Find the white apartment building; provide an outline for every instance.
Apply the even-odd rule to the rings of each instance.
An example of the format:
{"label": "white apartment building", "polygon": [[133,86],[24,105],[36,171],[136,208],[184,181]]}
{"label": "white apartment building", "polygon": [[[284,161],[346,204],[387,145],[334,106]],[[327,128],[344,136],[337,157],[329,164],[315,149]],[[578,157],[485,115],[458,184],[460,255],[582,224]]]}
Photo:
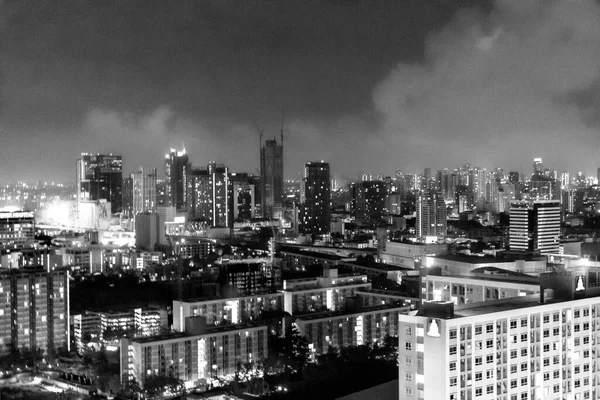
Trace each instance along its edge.
{"label": "white apartment building", "polygon": [[535,295],[455,306],[452,302],[425,302],[417,315],[399,315],[399,392],[402,399],[493,400],[541,400],[568,399],[572,400],[595,399],[600,395],[600,327],[600,296],[600,288],[582,271],[566,275],[542,274],[540,295]]}

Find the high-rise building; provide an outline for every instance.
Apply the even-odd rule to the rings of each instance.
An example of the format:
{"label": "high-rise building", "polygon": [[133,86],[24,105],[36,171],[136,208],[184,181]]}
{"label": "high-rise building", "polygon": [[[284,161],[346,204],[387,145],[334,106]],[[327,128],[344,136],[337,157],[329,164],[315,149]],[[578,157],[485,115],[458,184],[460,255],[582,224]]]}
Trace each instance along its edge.
{"label": "high-rise building", "polygon": [[35,221],[33,212],[25,211],[17,211],[13,212],[7,211],[2,211],[0,214],[0,249],[9,249],[14,250],[32,246],[35,241]]}
{"label": "high-rise building", "polygon": [[261,148],[261,166],[260,171],[261,175],[260,179],[261,191],[261,212],[264,218],[281,218],[283,210],[283,133],[281,136],[281,144],[278,144],[275,138],[272,140],[267,140]]}
{"label": "high-rise building", "polygon": [[543,172],[543,165],[542,158],[534,158],[533,161],[533,175],[541,175]]}
{"label": "high-rise building", "polygon": [[186,202],[186,187],[191,168],[185,148],[183,148],[181,152],[171,148],[170,153],[166,154],[165,159],[166,192],[166,197],[169,205],[175,206],[178,210],[185,208]]}
{"label": "high-rise building", "polygon": [[133,215],[145,212],[156,212],[157,206],[156,184],[157,178],[157,173],[156,168],[148,168],[140,167],[139,170],[131,174],[133,185]]}
{"label": "high-rise building", "polygon": [[152,251],[160,242],[160,230],[164,230],[164,224],[160,225],[160,217],[158,213],[142,212],[144,213],[137,214],[135,219],[136,247]]}
{"label": "high-rise building", "polygon": [[447,233],[447,215],[446,206],[443,197],[440,193],[433,191],[425,191],[418,194],[416,205],[416,221],[415,223],[416,233],[418,237],[434,236],[437,237],[445,237]]}
{"label": "high-rise building", "polygon": [[228,168],[221,164],[211,163],[206,167],[192,170],[188,181],[187,190],[188,194],[187,199],[187,207],[192,218],[204,221],[211,226],[229,227],[233,226],[234,215],[233,204],[233,187]]}
{"label": "high-rise building", "polygon": [[301,231],[304,233],[317,234],[323,234],[328,233],[330,229],[331,185],[329,163],[322,162],[307,162],[304,171],[302,201],[304,206],[301,219]]}
{"label": "high-rise building", "polygon": [[534,201],[515,201],[511,202],[509,221],[509,246],[511,250],[538,251],[543,254],[558,254],[559,250],[559,241],[561,233],[561,206],[560,201],[554,200],[536,200]]}
{"label": "high-rise building", "polygon": [[123,179],[122,192],[122,211],[124,216],[128,218],[132,218],[134,214],[133,211],[133,178],[130,176]]}
{"label": "high-rise building", "polygon": [[0,353],[5,354],[19,350],[28,349],[40,349],[49,354],[54,354],[60,347],[68,349],[70,343],[69,334],[69,271],[61,271],[45,272],[42,267],[26,270],[11,270],[0,273],[0,291],[5,301],[0,309]]}
{"label": "high-rise building", "polygon": [[233,220],[248,220],[255,217],[255,196],[256,198],[254,180],[245,173],[232,173],[231,178],[233,194]]}
{"label": "high-rise building", "polygon": [[113,213],[120,213],[122,210],[122,186],[123,182],[122,171],[122,157],[114,155],[94,155],[82,153],[80,158],[77,162],[76,176],[77,192],[77,210],[82,201],[99,200],[103,199],[111,203],[111,209]]}
{"label": "high-rise building", "polygon": [[363,181],[355,184],[353,188],[353,197],[355,217],[362,220],[374,218],[381,218],[383,215],[386,207],[387,193],[384,182],[380,181]]}

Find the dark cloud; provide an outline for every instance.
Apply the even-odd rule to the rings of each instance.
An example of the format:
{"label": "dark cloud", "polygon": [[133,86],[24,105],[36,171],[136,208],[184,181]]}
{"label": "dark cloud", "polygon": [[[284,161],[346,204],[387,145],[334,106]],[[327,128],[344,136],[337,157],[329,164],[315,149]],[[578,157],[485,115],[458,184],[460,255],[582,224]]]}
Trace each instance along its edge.
{"label": "dark cloud", "polygon": [[532,157],[541,156],[554,168],[590,169],[600,163],[594,151],[597,146],[600,40],[599,5],[591,0],[565,1],[499,0],[492,5],[451,0],[362,1],[69,1],[0,1],[0,180],[54,176],[71,179],[78,151],[123,153],[126,171],[144,163],[160,167],[164,152],[184,142],[196,164],[217,160],[239,170],[255,171],[257,163],[257,124],[269,136],[278,135],[281,107],[286,107],[286,168],[288,177],[300,171],[304,160],[329,159],[334,170],[354,176],[359,172],[392,173],[396,168],[413,169],[451,167],[466,161],[486,167],[528,168]]}

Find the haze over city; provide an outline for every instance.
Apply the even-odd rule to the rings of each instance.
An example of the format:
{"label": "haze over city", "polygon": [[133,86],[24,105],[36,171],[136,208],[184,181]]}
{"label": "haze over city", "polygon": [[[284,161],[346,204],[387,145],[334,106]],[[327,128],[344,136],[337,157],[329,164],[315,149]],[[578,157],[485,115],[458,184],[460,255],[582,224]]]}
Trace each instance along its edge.
{"label": "haze over city", "polygon": [[258,130],[267,138],[278,135],[284,107],[285,177],[296,178],[306,160],[325,159],[335,173],[355,178],[359,173],[392,174],[397,168],[411,172],[470,164],[529,172],[532,157],[542,157],[551,168],[594,174],[598,163],[600,84],[600,7],[596,1],[546,2],[513,0],[490,2],[421,1],[349,2],[142,2],[0,2],[0,180],[74,180],[74,163],[81,152],[123,154],[124,172],[142,165],[160,167],[168,148],[185,146],[193,163],[205,164],[212,160],[228,164],[232,170],[256,172],[258,165]]}

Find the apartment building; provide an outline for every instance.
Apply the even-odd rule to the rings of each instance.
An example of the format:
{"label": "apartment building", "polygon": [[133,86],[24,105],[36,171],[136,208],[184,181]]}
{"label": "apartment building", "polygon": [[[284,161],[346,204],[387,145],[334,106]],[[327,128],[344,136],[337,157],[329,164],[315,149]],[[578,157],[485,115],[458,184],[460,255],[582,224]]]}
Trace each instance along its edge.
{"label": "apartment building", "polygon": [[399,384],[400,396],[405,399],[496,400],[596,399],[600,394],[600,337],[596,332],[600,327],[600,286],[595,274],[583,269],[561,274],[542,274],[539,294],[456,306],[450,301],[425,302],[418,313],[399,316]]}
{"label": "apartment building", "polygon": [[267,327],[250,324],[207,326],[205,317],[186,317],[185,331],[150,337],[129,339],[121,339],[121,377],[124,384],[134,380],[143,385],[147,377],[155,375],[172,376],[182,380],[188,388],[202,385],[207,386],[213,380],[235,374],[240,363],[250,363],[260,361],[267,357]]}

